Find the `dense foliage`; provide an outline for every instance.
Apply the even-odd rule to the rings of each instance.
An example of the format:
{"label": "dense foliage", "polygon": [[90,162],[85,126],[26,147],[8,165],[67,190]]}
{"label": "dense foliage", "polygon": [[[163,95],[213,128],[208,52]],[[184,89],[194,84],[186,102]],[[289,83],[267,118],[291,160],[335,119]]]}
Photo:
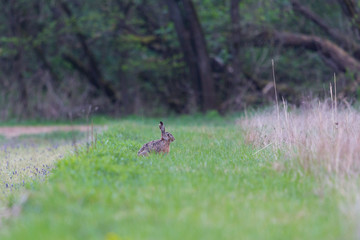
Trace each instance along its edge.
{"label": "dense foliage", "polygon": [[202,0],[109,0],[103,1],[85,0],[19,0],[15,1],[1,0],[0,5],[0,89],[1,119],[16,117],[40,117],[57,118],[75,115],[89,106],[98,106],[100,112],[123,114],[156,114],[169,112],[186,113],[216,109],[222,111],[241,109],[249,105],[263,104],[273,99],[271,59],[274,59],[279,94],[296,103],[300,102],[304,96],[323,95],[336,72],[340,97],[356,97],[358,92],[359,50],[359,6],[356,0],[301,1],[291,0],[222,0],[218,1]]}

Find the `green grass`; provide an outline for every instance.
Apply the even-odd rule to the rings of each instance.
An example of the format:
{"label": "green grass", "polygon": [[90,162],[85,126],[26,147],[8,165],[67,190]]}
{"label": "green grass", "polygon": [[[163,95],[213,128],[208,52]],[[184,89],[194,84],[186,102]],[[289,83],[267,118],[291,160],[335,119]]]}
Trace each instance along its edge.
{"label": "green grass", "polygon": [[219,119],[211,121],[186,118],[164,120],[166,130],[173,134],[176,140],[171,146],[171,152],[167,156],[153,155],[147,158],[137,157],[137,151],[145,142],[159,138],[160,134],[155,120],[139,119],[124,120],[120,121],[99,138],[96,147],[60,161],[47,183],[38,183],[31,191],[30,197],[24,206],[21,216],[10,221],[0,230],[0,239],[348,239],[352,237],[350,224],[345,221],[338,208],[340,199],[336,192],[318,184],[313,176],[301,176],[292,170],[284,171],[275,171],[272,167],[272,157],[264,151],[254,156],[255,150],[243,143],[241,131],[235,125]]}

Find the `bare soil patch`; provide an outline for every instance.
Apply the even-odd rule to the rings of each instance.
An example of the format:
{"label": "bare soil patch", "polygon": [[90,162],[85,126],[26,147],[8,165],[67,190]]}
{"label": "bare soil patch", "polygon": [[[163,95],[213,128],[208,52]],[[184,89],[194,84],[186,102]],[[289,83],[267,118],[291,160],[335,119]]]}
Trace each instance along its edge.
{"label": "bare soil patch", "polygon": [[19,137],[17,136],[23,135],[38,134],[49,133],[59,131],[76,131],[85,132],[90,130],[90,126],[85,125],[81,125],[69,126],[63,125],[65,126],[20,126],[4,127],[0,127],[0,135],[2,135],[8,138]]}

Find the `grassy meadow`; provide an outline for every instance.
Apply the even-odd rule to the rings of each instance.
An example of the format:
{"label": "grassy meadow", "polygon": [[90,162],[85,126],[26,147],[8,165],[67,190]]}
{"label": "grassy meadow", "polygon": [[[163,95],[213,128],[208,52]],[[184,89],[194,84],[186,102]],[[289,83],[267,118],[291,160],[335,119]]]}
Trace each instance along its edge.
{"label": "grassy meadow", "polygon": [[[21,215],[7,219],[0,229],[0,239],[350,239],[355,238],[354,223],[346,217],[340,207],[343,202],[343,196],[332,187],[318,180],[316,174],[291,167],[274,167],[279,159],[272,149],[256,147],[245,143],[245,134],[243,129],[235,122],[235,118],[225,119],[211,115],[204,117],[186,117],[163,119],[167,131],[171,132],[176,139],[172,144],[170,153],[166,156],[154,155],[147,157],[138,157],[137,152],[142,145],[148,141],[160,138],[157,119],[130,118],[109,124],[108,130],[98,137],[96,143],[89,148],[84,147],[76,154],[69,154],[58,162],[46,181],[35,181],[27,186],[28,198],[22,206]],[[11,202],[15,206],[22,200],[18,197]]]}

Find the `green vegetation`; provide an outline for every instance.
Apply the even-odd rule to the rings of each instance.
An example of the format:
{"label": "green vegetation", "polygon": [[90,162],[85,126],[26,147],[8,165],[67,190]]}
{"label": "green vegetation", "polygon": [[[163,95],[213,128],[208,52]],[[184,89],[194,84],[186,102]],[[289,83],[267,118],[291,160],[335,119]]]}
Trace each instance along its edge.
{"label": "green vegetation", "polygon": [[241,130],[234,124],[230,125],[220,118],[208,116],[209,121],[197,119],[193,121],[189,118],[165,119],[166,130],[173,134],[177,140],[171,145],[171,151],[167,156],[153,155],[147,158],[137,157],[137,150],[147,141],[159,138],[160,134],[155,121],[134,119],[120,121],[98,138],[97,144],[88,150],[84,148],[78,155],[69,156],[60,161],[47,183],[40,183],[33,187],[28,201],[24,205],[21,217],[13,219],[1,229],[0,238],[5,239],[347,239],[351,238],[350,224],[345,221],[338,207],[340,199],[337,193],[315,181],[314,176],[301,176],[294,170],[276,170],[272,164],[274,160],[266,150],[254,154],[255,150],[244,144]]}
{"label": "green vegetation", "polygon": [[44,119],[73,119],[86,116],[93,112],[114,116],[141,115],[154,116],[167,113],[188,114],[216,109],[222,112],[238,111],[253,106],[263,106],[274,100],[272,81],[272,58],[275,62],[276,77],[279,96],[298,106],[306,97],[326,97],[329,82],[335,73],[339,82],[337,89],[339,98],[360,99],[358,73],[360,69],[360,6],[357,0],[318,1],[310,0],[229,0],[225,1],[203,0],[172,0],[156,1],[134,0],[60,0],[54,1],[18,0],[14,1],[0,1],[0,86],[0,120],[39,118]]}

